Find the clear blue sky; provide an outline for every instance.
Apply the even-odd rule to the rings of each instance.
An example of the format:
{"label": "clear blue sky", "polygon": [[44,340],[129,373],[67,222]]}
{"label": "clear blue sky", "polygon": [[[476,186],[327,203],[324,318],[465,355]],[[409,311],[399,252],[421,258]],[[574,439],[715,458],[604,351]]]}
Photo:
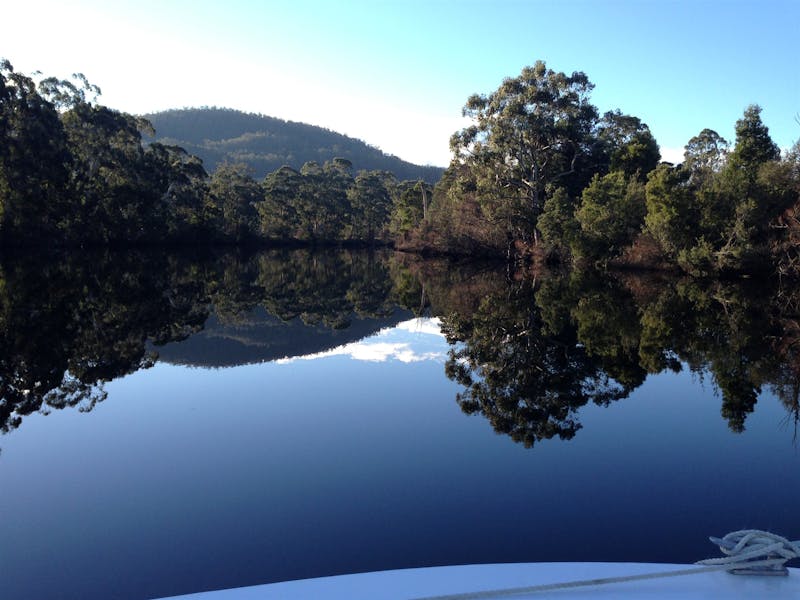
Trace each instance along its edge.
{"label": "clear blue sky", "polygon": [[361,139],[413,162],[445,165],[449,160],[448,139],[462,125],[460,110],[469,94],[492,92],[505,77],[540,59],[559,72],[584,71],[596,86],[592,99],[601,111],[617,108],[648,122],[666,157],[679,156],[687,140],[707,126],[732,141],[734,124],[749,103],[758,103],[775,142],[787,148],[800,138],[800,51],[800,0],[623,0],[501,1],[453,0],[401,1],[228,0],[30,1],[4,6],[0,56],[8,58],[17,70],[64,77],[78,70],[104,90],[100,101],[117,109],[138,113],[185,106],[225,106],[323,126]]}

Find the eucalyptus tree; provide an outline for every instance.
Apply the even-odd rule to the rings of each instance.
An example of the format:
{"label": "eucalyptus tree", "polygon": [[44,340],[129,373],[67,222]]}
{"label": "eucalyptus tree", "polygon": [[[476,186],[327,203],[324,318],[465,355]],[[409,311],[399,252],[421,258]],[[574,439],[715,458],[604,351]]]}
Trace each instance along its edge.
{"label": "eucalyptus tree", "polygon": [[216,233],[231,241],[241,242],[253,238],[258,230],[256,205],[263,200],[263,192],[260,186],[252,177],[252,169],[243,163],[231,164],[225,163],[216,169],[210,179],[209,190],[211,201],[214,207],[217,218],[214,229]]}
{"label": "eucalyptus tree", "polygon": [[599,158],[603,167],[610,171],[620,171],[629,177],[635,176],[644,182],[648,173],[657,167],[660,159],[660,152],[659,147],[648,126],[636,117],[623,114],[618,110],[606,112],[598,124]]}
{"label": "eucalyptus tree", "polygon": [[71,188],[81,209],[78,215],[78,222],[71,229],[94,241],[135,240],[143,237],[149,214],[158,207],[159,196],[150,189],[151,173],[140,133],[149,126],[143,119],[102,106],[79,102],[61,116],[66,131],[73,159],[71,178]]}
{"label": "eucalyptus tree", "polygon": [[352,208],[348,191],[354,186],[353,167],[352,162],[344,158],[336,157],[324,163],[322,168],[323,172],[321,183],[322,187],[321,194],[323,199],[322,206],[326,213],[325,218],[327,225],[326,237],[330,239],[344,239],[348,233],[348,224],[352,225]]}
{"label": "eucalyptus tree", "polygon": [[152,214],[153,221],[150,232],[168,239],[186,239],[201,232],[206,235],[214,220],[214,206],[209,202],[208,183],[208,175],[200,159],[188,153],[182,147],[154,142],[147,147],[146,156],[152,175],[152,185],[160,198],[159,204]]}
{"label": "eucalyptus tree", "polygon": [[295,236],[299,225],[299,217],[295,199],[300,192],[302,181],[302,175],[296,170],[288,166],[284,166],[267,175],[262,184],[264,195],[263,201],[257,205],[260,221],[260,232],[269,238],[282,239],[289,239]]}
{"label": "eucalyptus tree", "polygon": [[378,234],[388,221],[392,205],[392,198],[389,188],[394,183],[392,174],[379,171],[363,171],[356,176],[353,186],[348,190],[348,196],[354,215],[354,238],[372,243]]}
{"label": "eucalyptus tree", "polygon": [[68,206],[66,188],[69,180],[68,167],[70,159],[66,136],[55,105],[40,93],[34,80],[15,71],[7,60],[0,60],[0,241],[16,241],[54,236],[61,225]]}
{"label": "eucalyptus tree", "polygon": [[628,178],[623,171],[613,171],[604,176],[596,175],[582,193],[580,204],[574,214],[581,228],[579,243],[590,256],[606,260],[620,254],[624,248],[632,243],[641,231],[645,216],[645,185],[634,176]]}
{"label": "eucalyptus tree", "polygon": [[594,86],[583,72],[568,75],[548,69],[543,61],[538,61],[532,66],[525,67],[518,77],[505,79],[496,91],[488,95],[475,94],[468,99],[462,113],[474,123],[452,136],[453,163],[465,165],[477,188],[477,197],[489,218],[504,222],[509,237],[537,241],[537,223],[550,189],[559,186],[580,188],[580,160],[589,156],[592,150],[592,135],[599,112],[588,100]]}
{"label": "eucalyptus tree", "polygon": [[392,235],[401,236],[407,234],[420,225],[423,221],[427,220],[433,195],[433,187],[421,180],[400,182],[396,187],[391,211],[389,228]]}
{"label": "eucalyptus tree", "polygon": [[698,135],[691,138],[685,147],[683,168],[688,170],[692,187],[696,189],[710,181],[712,177],[720,172],[725,165],[729,151],[729,143],[714,130],[705,128]]}

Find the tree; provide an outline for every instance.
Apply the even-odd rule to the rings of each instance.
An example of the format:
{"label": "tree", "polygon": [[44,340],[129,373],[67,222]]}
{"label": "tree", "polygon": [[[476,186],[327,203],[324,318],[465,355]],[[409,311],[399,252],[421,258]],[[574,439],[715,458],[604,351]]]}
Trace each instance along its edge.
{"label": "tree", "polygon": [[70,188],[79,208],[73,215],[74,221],[70,226],[71,233],[80,235],[82,239],[95,242],[136,241],[147,237],[146,226],[153,211],[158,209],[161,195],[151,188],[153,174],[141,139],[141,131],[150,125],[143,119],[102,106],[76,101],[71,108],[61,115],[73,160],[70,178]]}
{"label": "tree", "polygon": [[762,109],[757,105],[750,105],[745,109],[743,117],[736,122],[736,144],[730,156],[729,162],[732,169],[743,171],[749,183],[755,181],[759,166],[767,162],[780,159],[780,150],[770,137],[768,128],[763,123],[760,116]]}
{"label": "tree", "polygon": [[580,237],[582,246],[590,255],[605,260],[619,254],[625,246],[630,245],[641,230],[645,215],[645,187],[636,177],[628,179],[622,171],[613,171],[602,177],[596,175],[584,190],[575,216],[581,228]]}
{"label": "tree", "polygon": [[743,117],[736,122],[736,143],[724,168],[714,180],[708,202],[702,194],[699,199],[705,206],[705,225],[719,233],[719,248],[716,252],[719,267],[733,270],[752,269],[766,257],[768,236],[770,225],[795,199],[764,186],[759,174],[780,159],[780,152],[760,118],[761,108],[753,104],[744,111]]}
{"label": "tree", "polygon": [[725,164],[729,149],[729,143],[714,130],[706,128],[689,140],[685,148],[683,168],[688,171],[690,184],[696,189],[708,182],[715,174],[719,173]]}
{"label": "tree", "polygon": [[210,230],[215,218],[215,208],[209,200],[208,185],[208,176],[200,159],[188,153],[181,147],[154,142],[147,147],[146,156],[152,176],[152,184],[160,198],[159,206],[150,214],[153,220],[149,228],[150,236],[159,239],[196,239],[197,234],[202,232],[205,237],[210,237]]}
{"label": "tree", "polygon": [[302,174],[288,166],[284,166],[269,174],[265,179],[262,185],[264,192],[264,200],[256,206],[260,217],[260,232],[270,238],[290,239],[295,236],[300,224],[300,219],[297,208],[296,199],[301,190]]}
{"label": "tree", "polygon": [[676,258],[679,251],[692,246],[701,233],[699,229],[700,217],[699,207],[688,185],[689,170],[678,167],[673,167],[666,163],[662,163],[649,176],[646,186],[646,210],[645,223],[647,230],[669,257]]}
{"label": "tree", "polygon": [[471,95],[462,113],[474,121],[472,125],[453,135],[451,145],[455,162],[466,165],[477,184],[478,199],[492,217],[501,220],[512,238],[537,241],[537,223],[547,197],[547,187],[555,184],[569,188],[577,179],[579,158],[589,155],[592,131],[597,117],[597,109],[588,101],[593,86],[584,73],[578,72],[569,75],[549,70],[541,60],[531,67],[525,67],[518,77],[505,79],[500,87],[490,95]]}
{"label": "tree", "polygon": [[625,115],[617,110],[606,112],[598,124],[598,138],[601,148],[600,152],[603,165],[609,171],[622,171],[626,176],[631,177],[635,176],[644,182],[648,173],[657,167],[660,157],[659,147],[648,126],[636,117]]}
{"label": "tree", "polygon": [[421,180],[416,181],[403,181],[396,188],[390,219],[390,232],[396,236],[404,236],[420,225],[423,221],[427,219],[431,200],[433,195],[433,187]]}
{"label": "tree", "polygon": [[31,78],[16,72],[8,61],[0,59],[0,241],[16,242],[55,236],[69,206],[67,189],[70,158],[65,133],[54,104],[40,94],[35,83]]}
{"label": "tree", "polygon": [[557,248],[563,250],[569,250],[575,248],[580,234],[580,225],[575,216],[575,201],[568,194],[564,188],[558,188],[545,202],[544,209],[539,221],[539,228],[546,243],[552,248]]}
{"label": "tree", "polygon": [[391,181],[390,174],[378,171],[365,171],[358,174],[353,185],[348,192],[348,197],[354,214],[354,238],[373,243],[378,232],[387,223],[392,204],[390,192],[387,188],[387,181]]}
{"label": "tree", "polygon": [[209,190],[218,218],[215,229],[216,233],[221,235],[229,240],[239,242],[253,238],[258,230],[256,205],[263,200],[263,191],[257,182],[253,179],[250,167],[242,163],[234,164],[225,164],[217,167],[210,180]]}

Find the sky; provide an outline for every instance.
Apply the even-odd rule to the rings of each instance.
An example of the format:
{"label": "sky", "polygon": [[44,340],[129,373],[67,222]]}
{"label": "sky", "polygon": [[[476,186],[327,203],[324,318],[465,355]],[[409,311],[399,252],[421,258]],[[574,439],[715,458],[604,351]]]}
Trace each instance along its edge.
{"label": "sky", "polygon": [[614,109],[639,117],[650,126],[666,160],[679,161],[686,141],[707,127],[733,142],[735,123],[749,104],[759,104],[774,141],[786,149],[800,139],[800,0],[425,0],[322,1],[318,0],[101,0],[30,0],[7,3],[0,11],[0,54],[19,71],[63,78],[80,71],[104,92],[98,101],[115,109],[138,114],[173,108],[208,106],[227,107],[320,126],[352,136],[413,163],[446,166],[449,161],[449,136],[467,124],[460,111],[472,93],[490,94],[507,78],[540,59],[556,72],[584,71],[595,86],[591,99],[601,112]]}

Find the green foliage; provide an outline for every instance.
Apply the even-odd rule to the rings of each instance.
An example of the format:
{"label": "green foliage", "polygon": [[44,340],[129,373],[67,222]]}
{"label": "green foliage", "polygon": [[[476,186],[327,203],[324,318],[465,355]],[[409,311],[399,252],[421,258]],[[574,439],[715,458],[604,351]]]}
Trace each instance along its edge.
{"label": "green foliage", "polygon": [[396,237],[405,237],[427,219],[434,193],[431,185],[421,181],[404,181],[398,184],[395,193],[395,197],[390,217],[389,232]]}
{"label": "green foliage", "polygon": [[580,158],[588,152],[597,111],[588,99],[593,86],[583,72],[569,75],[549,70],[541,60],[533,66],[524,68],[518,77],[506,79],[496,91],[488,95],[473,95],[467,101],[462,113],[473,121],[472,125],[453,135],[451,142],[455,163],[467,168],[465,175],[475,181],[477,200],[489,219],[502,224],[512,239],[536,240],[538,218],[543,210],[548,186],[556,183],[569,189],[579,180],[576,166]]}
{"label": "green foliage", "polygon": [[683,167],[687,172],[691,186],[695,189],[699,189],[709,182],[717,174],[721,171],[727,160],[729,145],[727,141],[714,131],[706,128],[688,141],[685,149]]}
{"label": "green foliage", "polygon": [[539,220],[538,226],[541,232],[543,239],[548,246],[565,250],[577,247],[580,234],[580,225],[575,216],[575,203],[564,188],[558,188],[548,198],[545,202],[543,212]]}
{"label": "green foliage", "polygon": [[776,144],[770,139],[768,128],[762,123],[760,115],[762,109],[757,105],[749,105],[745,111],[743,117],[736,122],[736,143],[729,159],[729,165],[731,169],[744,171],[748,181],[753,182],[761,165],[770,161],[778,160],[780,156],[780,151]]}
{"label": "green foliage", "polygon": [[[439,199],[431,218],[409,235],[401,225],[396,228],[413,241],[405,247],[459,253],[485,251],[513,258],[535,246],[540,232],[552,257],[590,258],[605,264],[615,260],[637,264],[666,258],[691,273],[752,273],[779,259],[782,272],[800,271],[800,252],[791,251],[789,238],[800,244],[800,223],[797,188],[797,160],[788,155],[782,159],[760,117],[761,108],[750,105],[736,124],[736,142],[733,150],[714,130],[704,129],[687,143],[683,165],[658,164],[660,150],[647,125],[636,117],[609,110],[600,119],[588,99],[593,86],[584,73],[556,73],[539,61],[515,78],[507,78],[493,94],[470,96],[463,112],[473,123],[451,137],[453,160],[434,192]],[[797,235],[782,233],[797,224]],[[651,236],[660,249],[649,251]]]}
{"label": "green foliage", "polygon": [[[433,189],[423,174],[401,183],[388,170],[354,171],[355,157],[334,133],[318,131],[230,110],[171,111],[165,123],[177,123],[175,133],[202,145],[199,134],[214,140],[220,156],[237,156],[245,162],[221,163],[210,179],[200,159],[175,144],[144,141],[153,131],[148,121],[95,103],[100,90],[78,74],[70,80],[34,79],[15,72],[7,60],[0,62],[0,244],[133,244],[175,242],[250,242],[326,244],[392,242],[405,249],[460,254],[502,255],[509,259],[539,255],[539,232],[554,256],[635,263],[651,236],[666,257],[688,272],[698,274],[756,272],[770,266],[784,274],[800,274],[800,152],[796,149],[782,157],[761,119],[761,108],[750,105],[737,123],[734,150],[715,132],[706,128],[688,142],[682,166],[658,165],[658,146],[647,125],[636,117],[609,110],[601,119],[588,98],[593,86],[584,73],[559,74],[540,62],[505,80],[493,94],[470,96],[463,110],[473,123],[452,136],[453,161]],[[322,149],[300,167],[278,166],[259,184],[253,177],[246,154],[229,153],[238,136],[256,139],[285,136],[299,127]],[[190,129],[212,114],[212,130]],[[250,128],[271,123],[278,129],[253,133]],[[271,157],[297,166],[297,155]],[[343,151],[323,161],[331,150]]]}
{"label": "green foliage", "polygon": [[635,176],[644,181],[648,173],[657,167],[660,157],[659,147],[648,126],[642,122],[639,118],[623,114],[617,110],[605,113],[598,124],[598,139],[600,147],[600,160],[607,165],[608,171],[621,171],[629,178]]}
{"label": "green foliage", "polygon": [[347,193],[354,217],[353,222],[353,238],[373,242],[388,222],[392,205],[392,198],[389,189],[394,186],[393,176],[389,173],[372,171],[359,173],[355,180],[354,185],[350,187]]}
{"label": "green foliage", "polygon": [[34,239],[55,235],[68,208],[68,202],[61,192],[68,183],[70,155],[67,149],[67,138],[54,104],[38,93],[35,81],[16,72],[8,61],[0,60],[0,241]]}
{"label": "green foliage", "polygon": [[145,115],[155,128],[157,141],[167,144],[177,144],[201,158],[211,172],[224,162],[248,164],[259,180],[284,165],[299,170],[305,162],[314,161],[321,164],[342,157],[350,162],[358,170],[391,171],[398,179],[421,180],[434,184],[443,173],[440,167],[415,165],[384,153],[362,141],[319,127],[303,123],[292,122],[262,115],[221,108],[189,108],[171,110]]}
{"label": "green foliage", "polygon": [[264,196],[264,201],[257,205],[261,223],[260,227],[261,233],[268,238],[277,239],[287,239],[295,236],[299,223],[295,200],[300,192],[302,175],[297,171],[287,166],[279,169],[269,174],[263,182]]}
{"label": "green foliage", "polygon": [[581,228],[579,244],[580,250],[575,253],[605,260],[619,254],[625,246],[631,244],[641,230],[645,214],[645,189],[643,184],[635,178],[628,179],[623,171],[614,171],[604,176],[596,175],[582,193],[580,205],[574,214]]}
{"label": "green foliage", "polygon": [[210,199],[216,219],[213,230],[228,240],[239,242],[246,241],[258,230],[256,205],[263,200],[263,192],[260,186],[252,177],[249,167],[243,164],[222,164],[213,174],[210,179],[209,188]]}
{"label": "green foliage", "polygon": [[700,211],[696,201],[688,186],[688,170],[661,163],[649,176],[646,186],[646,208],[645,225],[647,230],[670,257],[676,258],[679,251],[692,245],[699,234]]}
{"label": "green foliage", "polygon": [[317,242],[372,241],[383,239],[396,188],[394,176],[385,171],[365,172],[354,179],[352,160],[339,156],[325,162],[307,161],[299,172],[287,167],[275,170],[260,186],[245,163],[221,163],[209,180],[201,160],[173,144],[143,142],[142,133],[153,134],[152,126],[146,120],[93,103],[100,90],[78,74],[70,81],[47,78],[39,82],[15,72],[7,61],[0,62],[0,243],[7,244],[115,244],[181,242],[216,242],[243,243],[261,240]]}

